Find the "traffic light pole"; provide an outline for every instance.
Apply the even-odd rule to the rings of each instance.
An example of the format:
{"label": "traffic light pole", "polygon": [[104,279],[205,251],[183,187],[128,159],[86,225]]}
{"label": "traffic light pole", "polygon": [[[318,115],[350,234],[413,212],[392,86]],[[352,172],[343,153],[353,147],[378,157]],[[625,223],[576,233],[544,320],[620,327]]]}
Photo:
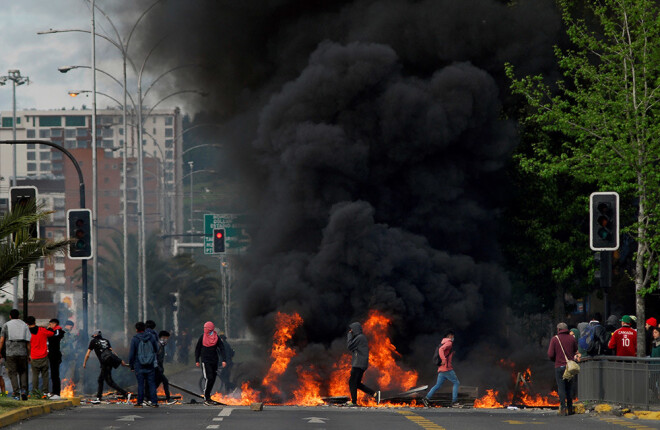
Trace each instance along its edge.
{"label": "traffic light pole", "polygon": [[[81,169],[77,161],[67,149],[50,141],[40,140],[0,140],[0,144],[12,145],[23,144],[39,144],[49,146],[63,152],[72,162],[77,172],[79,180],[80,200],[80,208],[85,208],[85,189],[84,180]],[[86,339],[88,334],[88,293],[87,270],[87,260],[82,260],[82,290],[83,312],[83,334],[82,339]],[[24,316],[27,315],[27,287],[26,281],[27,277],[24,271]]]}

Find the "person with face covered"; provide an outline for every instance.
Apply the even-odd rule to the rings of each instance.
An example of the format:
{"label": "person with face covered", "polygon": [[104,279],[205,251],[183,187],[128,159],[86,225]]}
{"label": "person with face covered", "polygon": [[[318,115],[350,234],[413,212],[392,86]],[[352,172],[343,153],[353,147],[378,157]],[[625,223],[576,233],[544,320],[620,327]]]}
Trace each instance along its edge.
{"label": "person with face covered", "polygon": [[380,403],[380,391],[373,390],[362,383],[362,378],[368,366],[369,358],[369,352],[368,341],[362,330],[360,322],[354,322],[349,325],[349,330],[347,334],[347,346],[352,355],[351,373],[349,379],[349,385],[351,400],[345,404],[350,407],[359,406],[357,402],[357,389],[375,398],[377,403]]}
{"label": "person with face covered", "polygon": [[157,357],[157,363],[155,379],[156,385],[156,391],[162,382],[163,388],[166,398],[166,404],[170,405],[176,402],[171,400],[169,386],[169,382],[168,378],[164,375],[164,366],[165,348],[169,340],[170,336],[169,332],[164,330],[159,332],[158,337],[159,346],[156,357]]}
{"label": "person with face covered", "polygon": [[214,324],[209,321],[204,324],[203,333],[198,340],[195,350],[195,358],[196,366],[202,368],[204,379],[204,396],[205,400],[204,404],[208,406],[218,404],[211,399],[211,392],[216,379],[218,366],[220,362],[223,368],[227,366],[227,361],[223,344],[216,332]]}

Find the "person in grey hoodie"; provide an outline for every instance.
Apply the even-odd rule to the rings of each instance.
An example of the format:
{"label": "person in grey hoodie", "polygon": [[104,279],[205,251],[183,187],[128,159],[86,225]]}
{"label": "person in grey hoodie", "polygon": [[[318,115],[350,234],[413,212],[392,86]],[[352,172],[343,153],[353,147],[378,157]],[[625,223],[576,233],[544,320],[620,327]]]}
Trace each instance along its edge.
{"label": "person in grey hoodie", "polygon": [[369,358],[369,352],[368,341],[362,330],[360,322],[354,322],[349,325],[349,330],[347,336],[347,346],[352,355],[351,373],[349,379],[349,386],[351,397],[351,401],[347,402],[345,406],[358,406],[357,401],[357,391],[358,389],[375,398],[378,404],[380,401],[380,391],[373,390],[362,383],[362,378],[368,366]]}

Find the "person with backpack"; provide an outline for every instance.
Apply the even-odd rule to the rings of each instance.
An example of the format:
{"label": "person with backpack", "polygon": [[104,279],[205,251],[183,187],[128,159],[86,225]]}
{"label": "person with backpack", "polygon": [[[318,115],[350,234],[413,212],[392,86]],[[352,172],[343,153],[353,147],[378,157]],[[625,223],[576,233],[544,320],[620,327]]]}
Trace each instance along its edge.
{"label": "person with backpack", "polygon": [[213,323],[209,321],[203,325],[203,333],[198,340],[195,350],[195,358],[196,366],[202,368],[204,379],[204,404],[209,406],[218,404],[211,399],[211,393],[216,377],[220,361],[223,368],[227,366],[227,360],[224,345],[215,331],[215,327]]}
{"label": "person with backpack", "polygon": [[[145,323],[140,321],[135,324],[136,332],[131,341],[129,356],[129,365],[131,370],[135,372],[138,390],[138,397],[135,407],[142,407],[143,404],[152,407],[158,408],[158,401],[156,392],[155,371],[157,364],[157,357],[158,345],[152,333],[146,332],[146,327]],[[145,392],[145,379],[147,382],[149,402],[144,402]]]}
{"label": "person with backpack", "polygon": [[227,365],[221,368],[219,374],[219,378],[223,385],[224,390],[226,394],[231,392],[237,387],[230,381],[231,371],[233,364],[233,359],[235,352],[228,342],[227,337],[224,332],[220,331],[218,335],[223,345],[225,353]]}
{"label": "person with backpack", "polygon": [[[86,368],[86,364],[91,352],[95,351],[101,367],[101,371],[98,378],[98,382],[97,397],[90,402],[94,404],[99,404],[102,398],[104,382],[110,387],[116,390],[121,396],[130,400],[130,394],[125,390],[115,383],[112,377],[112,369],[118,367],[115,361],[118,357],[113,353],[109,340],[103,338],[100,330],[96,330],[92,335],[92,339],[89,344],[88,349],[83,362],[83,368]],[[123,360],[120,360],[120,365],[128,366]]]}
{"label": "person with backpack", "polygon": [[609,336],[606,329],[600,323],[601,316],[600,313],[595,313],[581,335],[578,340],[578,348],[581,355],[585,355],[591,357],[608,354],[609,350],[608,348]]}
{"label": "person with backpack", "polygon": [[452,362],[454,353],[453,348],[453,344],[455,337],[454,331],[450,329],[446,332],[444,337],[434,352],[433,359],[434,364],[439,367],[437,369],[438,374],[436,383],[429,391],[426,396],[421,399],[426,407],[430,406],[429,400],[442,385],[445,380],[449,380],[453,385],[451,407],[462,407],[458,401],[458,394],[460,383],[453,368]]}

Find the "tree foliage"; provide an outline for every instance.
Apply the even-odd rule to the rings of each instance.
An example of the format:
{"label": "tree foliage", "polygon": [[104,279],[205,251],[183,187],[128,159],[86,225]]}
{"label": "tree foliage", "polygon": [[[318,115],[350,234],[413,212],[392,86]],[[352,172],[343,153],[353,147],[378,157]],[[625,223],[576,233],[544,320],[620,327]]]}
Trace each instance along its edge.
{"label": "tree foliage", "polygon": [[[569,175],[582,182],[596,184],[599,190],[619,191],[623,202],[636,202],[636,220],[626,229],[637,241],[636,262],[634,272],[638,320],[645,320],[643,295],[657,288],[658,231],[660,212],[658,165],[660,157],[660,126],[658,122],[660,89],[660,8],[657,2],[649,0],[558,0],[571,45],[569,49],[554,48],[563,79],[555,83],[547,83],[542,76],[515,77],[513,67],[507,64],[507,74],[513,81],[512,90],[525,97],[529,107],[524,121],[539,125],[542,131],[531,155],[519,157],[520,167],[545,178]],[[587,16],[578,19],[577,8],[587,4]],[[642,353],[644,338],[640,336],[637,350]]]}

